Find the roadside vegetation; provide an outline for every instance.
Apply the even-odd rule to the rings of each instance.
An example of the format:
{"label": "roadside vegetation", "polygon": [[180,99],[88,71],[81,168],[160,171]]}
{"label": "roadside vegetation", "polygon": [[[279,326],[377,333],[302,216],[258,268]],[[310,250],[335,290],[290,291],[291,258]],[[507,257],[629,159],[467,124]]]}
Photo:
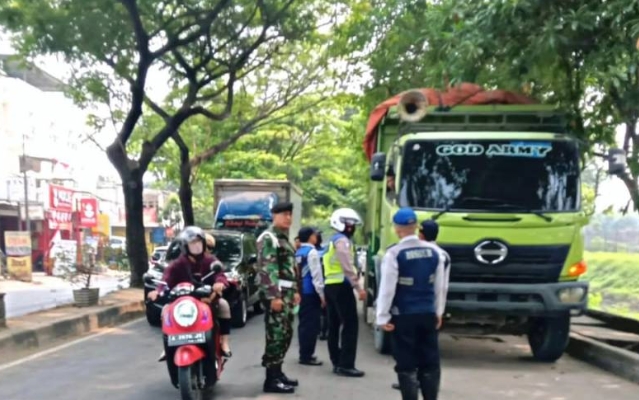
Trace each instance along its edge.
{"label": "roadside vegetation", "polygon": [[595,309],[628,317],[639,319],[639,254],[633,253],[591,252],[586,252],[585,256],[588,266],[588,271],[585,277],[590,283],[589,307]]}

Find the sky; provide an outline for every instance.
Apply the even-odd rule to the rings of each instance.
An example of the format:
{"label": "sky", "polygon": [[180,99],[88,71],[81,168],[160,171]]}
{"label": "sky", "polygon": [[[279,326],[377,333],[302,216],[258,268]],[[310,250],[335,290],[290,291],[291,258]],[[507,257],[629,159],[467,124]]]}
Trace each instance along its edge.
{"label": "sky", "polygon": [[[92,166],[83,171],[86,180],[99,174],[117,178],[117,174],[104,153],[94,143],[86,142],[86,150],[74,155],[76,159],[80,158],[80,164]],[[608,177],[601,183],[600,194],[596,204],[598,210],[602,210],[612,205],[617,209],[621,209],[628,203],[629,197],[627,190],[621,180],[615,177]],[[160,101],[168,94],[167,76],[160,71],[152,70],[148,78],[148,91],[153,100]],[[64,81],[70,70],[69,66],[54,57],[41,57],[35,61],[38,66],[53,76]],[[114,128],[110,125],[95,138],[104,146],[111,142],[115,134]],[[0,33],[0,53],[9,54],[14,53],[7,38]],[[620,125],[617,129],[617,141],[621,145],[624,135],[624,127]],[[151,174],[146,174],[146,180],[152,180]],[[359,92],[358,88],[353,88],[349,91]]]}

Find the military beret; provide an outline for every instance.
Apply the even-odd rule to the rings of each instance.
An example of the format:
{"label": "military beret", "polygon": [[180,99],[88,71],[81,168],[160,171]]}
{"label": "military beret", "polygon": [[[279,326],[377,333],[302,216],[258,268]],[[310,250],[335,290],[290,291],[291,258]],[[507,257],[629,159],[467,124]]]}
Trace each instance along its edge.
{"label": "military beret", "polygon": [[277,214],[287,212],[292,212],[293,210],[293,204],[290,202],[281,202],[276,204],[272,207],[271,212],[273,214]]}
{"label": "military beret", "polygon": [[415,224],[417,221],[417,215],[412,209],[408,207],[404,207],[399,209],[393,216],[393,223],[397,225],[404,226]]}
{"label": "military beret", "polygon": [[439,230],[439,226],[437,222],[431,219],[432,220],[426,220],[421,223],[420,230],[424,236],[427,240],[434,240],[437,238]]}

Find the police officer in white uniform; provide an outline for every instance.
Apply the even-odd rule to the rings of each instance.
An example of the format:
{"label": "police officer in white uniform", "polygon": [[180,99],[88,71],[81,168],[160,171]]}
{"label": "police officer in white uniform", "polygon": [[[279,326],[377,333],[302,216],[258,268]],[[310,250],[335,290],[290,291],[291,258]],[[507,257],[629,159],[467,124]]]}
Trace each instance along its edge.
{"label": "police officer in white uniform", "polygon": [[424,399],[436,400],[439,391],[440,373],[440,358],[438,342],[438,333],[445,307],[446,291],[445,257],[437,246],[421,240],[416,236],[417,216],[411,208],[400,208],[392,218],[400,242],[388,248],[382,262],[380,287],[377,302],[377,325],[391,334],[393,356],[396,362],[395,370],[398,377],[403,400],[417,400],[420,388]]}

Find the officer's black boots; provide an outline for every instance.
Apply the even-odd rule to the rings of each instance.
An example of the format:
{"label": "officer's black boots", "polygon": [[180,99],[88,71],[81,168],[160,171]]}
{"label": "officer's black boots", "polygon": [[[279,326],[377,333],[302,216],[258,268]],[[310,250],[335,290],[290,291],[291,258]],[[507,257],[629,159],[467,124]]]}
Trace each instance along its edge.
{"label": "officer's black boots", "polygon": [[277,367],[271,367],[266,369],[266,378],[264,382],[263,389],[264,393],[294,393],[295,388],[283,382],[281,370],[281,366]]}
{"label": "officer's black boots", "polygon": [[281,365],[277,367],[277,371],[279,376],[279,380],[286,385],[293,387],[297,387],[299,384],[298,380],[290,378],[285,375],[282,370]]}
{"label": "officer's black boots", "polygon": [[417,373],[415,372],[397,372],[402,399],[403,400],[419,400],[419,389],[420,383],[418,382]]}
{"label": "officer's black boots", "polygon": [[418,373],[418,378],[421,389],[422,395],[425,400],[437,400],[439,390],[441,373],[442,372],[438,369],[434,370],[420,370]]}

